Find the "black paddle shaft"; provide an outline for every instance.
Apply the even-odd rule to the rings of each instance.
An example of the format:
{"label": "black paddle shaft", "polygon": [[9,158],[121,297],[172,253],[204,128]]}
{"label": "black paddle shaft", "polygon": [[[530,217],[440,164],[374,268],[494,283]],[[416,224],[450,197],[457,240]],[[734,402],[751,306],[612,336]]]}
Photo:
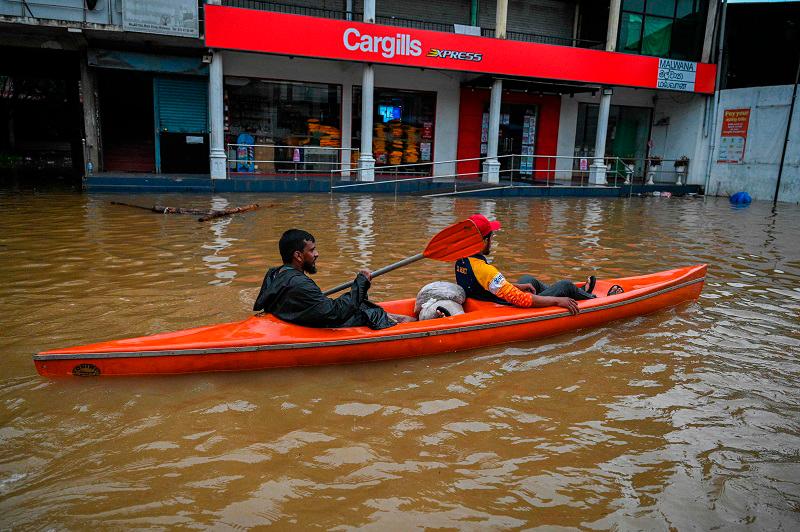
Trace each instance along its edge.
{"label": "black paddle shaft", "polygon": [[[372,278],[379,276],[424,258],[423,252],[415,255],[379,269],[373,272],[372,273]],[[334,287],[323,292],[326,296],[340,291],[349,287],[353,284],[353,280]]]}

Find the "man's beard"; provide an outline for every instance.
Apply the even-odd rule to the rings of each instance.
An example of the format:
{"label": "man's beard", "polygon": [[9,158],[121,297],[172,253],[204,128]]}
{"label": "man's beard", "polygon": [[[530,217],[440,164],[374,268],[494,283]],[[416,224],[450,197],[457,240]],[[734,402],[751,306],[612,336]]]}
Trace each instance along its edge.
{"label": "man's beard", "polygon": [[304,272],[311,274],[313,274],[317,273],[317,269],[315,263],[316,262],[304,262],[302,267]]}

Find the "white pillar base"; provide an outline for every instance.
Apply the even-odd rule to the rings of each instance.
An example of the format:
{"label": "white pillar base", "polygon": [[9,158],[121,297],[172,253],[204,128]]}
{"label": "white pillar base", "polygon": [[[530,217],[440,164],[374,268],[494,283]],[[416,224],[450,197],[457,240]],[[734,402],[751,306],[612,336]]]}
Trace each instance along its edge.
{"label": "white pillar base", "polygon": [[499,184],[500,178],[500,169],[501,167],[500,162],[495,159],[486,159],[483,164],[483,171],[481,181],[485,183],[492,184]]}
{"label": "white pillar base", "polygon": [[624,184],[627,185],[631,184],[632,180],[633,172],[634,174],[635,169],[634,165],[630,164],[632,165],[626,165],[625,168],[625,177]]}
{"label": "white pillar base", "polygon": [[660,169],[660,166],[654,165],[652,166],[651,166],[647,175],[647,180],[645,184],[648,185],[654,185],[654,178],[656,174]]}
{"label": "white pillar base", "polygon": [[367,154],[368,155],[361,155],[359,158],[359,168],[358,175],[359,181],[364,182],[374,182],[375,178],[374,168],[375,166],[375,160],[372,156]]}
{"label": "white pillar base", "polygon": [[595,160],[590,167],[589,179],[589,183],[595,185],[607,185],[608,183],[606,177],[607,172],[607,168],[605,164],[600,160]]}
{"label": "white pillar base", "polygon": [[226,165],[227,163],[227,158],[224,150],[218,149],[211,149],[210,158],[210,173],[211,179],[227,179]]}

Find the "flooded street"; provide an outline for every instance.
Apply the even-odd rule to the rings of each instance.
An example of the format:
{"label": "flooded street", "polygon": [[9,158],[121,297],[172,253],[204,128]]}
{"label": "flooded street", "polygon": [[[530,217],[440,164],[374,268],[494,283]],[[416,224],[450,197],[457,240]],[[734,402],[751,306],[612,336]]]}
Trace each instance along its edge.
{"label": "flooded street", "polygon": [[[733,209],[725,198],[539,199],[418,198],[369,195],[105,195],[0,193],[0,306],[3,367],[0,371],[0,528],[54,529],[208,527],[230,529],[270,524],[283,528],[406,530],[421,527],[475,530],[574,527],[593,529],[797,529],[800,511],[800,206],[758,202],[745,209]],[[619,277],[708,262],[709,273],[699,301],[646,316],[544,340],[431,357],[367,364],[243,373],[135,378],[44,379],[36,373],[30,355],[46,349],[249,318],[265,269],[280,262],[276,243],[285,228],[300,227],[315,235],[320,256],[315,281],[324,289],[349,279],[360,267],[375,269],[419,252],[437,231],[476,212],[501,220],[504,230],[497,236],[493,263],[510,276],[533,272],[544,280]],[[411,298],[427,281],[452,279],[452,265],[424,260],[373,281],[372,300]],[[204,208],[260,203],[268,208],[200,224],[193,216],[161,215],[110,202]]]}

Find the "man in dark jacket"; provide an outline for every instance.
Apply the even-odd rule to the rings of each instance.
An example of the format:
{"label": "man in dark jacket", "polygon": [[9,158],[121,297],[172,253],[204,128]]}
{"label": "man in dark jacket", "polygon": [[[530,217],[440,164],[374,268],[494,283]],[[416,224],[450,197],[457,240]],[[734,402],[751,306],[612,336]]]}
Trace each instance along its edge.
{"label": "man in dark jacket", "polygon": [[410,321],[412,318],[390,315],[382,308],[367,300],[367,293],[370,286],[371,274],[369,270],[360,270],[349,292],[335,299],[327,298],[317,285],[306,273],[315,274],[318,255],[314,237],[306,231],[291,229],[283,234],[279,242],[279,249],[283,262],[282,266],[268,269],[254,307],[254,311],[263,311],[291,323],[311,327],[342,327],[367,326],[373,329],[381,329],[393,326],[399,321]]}

